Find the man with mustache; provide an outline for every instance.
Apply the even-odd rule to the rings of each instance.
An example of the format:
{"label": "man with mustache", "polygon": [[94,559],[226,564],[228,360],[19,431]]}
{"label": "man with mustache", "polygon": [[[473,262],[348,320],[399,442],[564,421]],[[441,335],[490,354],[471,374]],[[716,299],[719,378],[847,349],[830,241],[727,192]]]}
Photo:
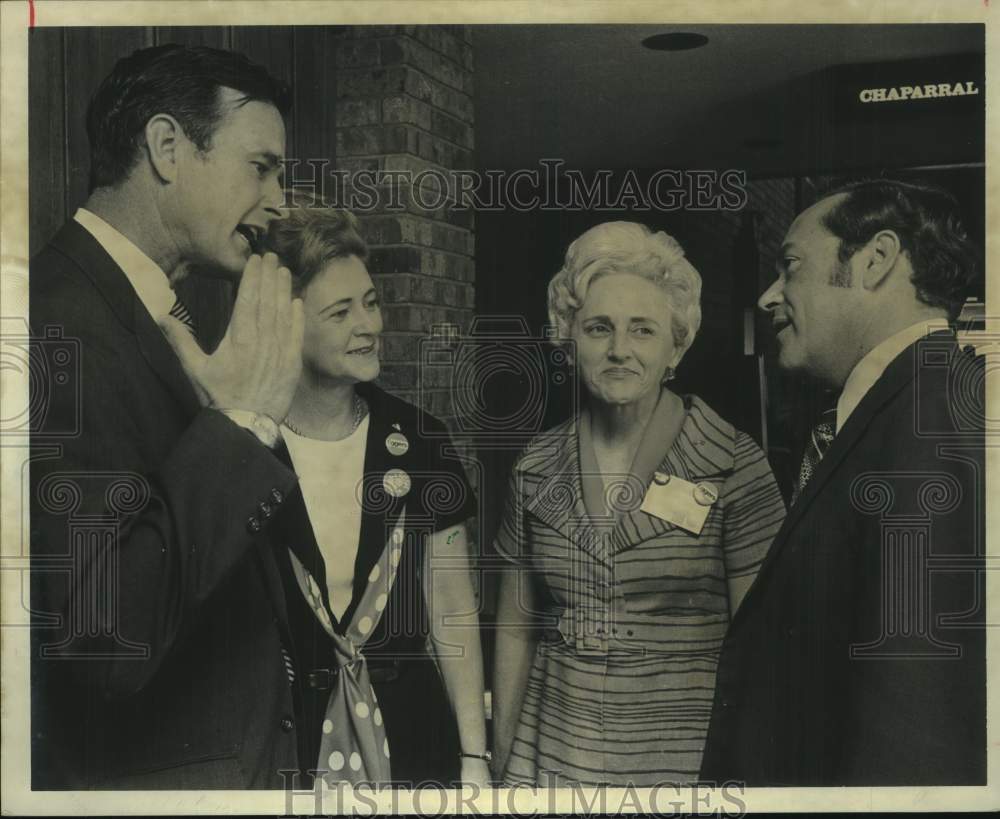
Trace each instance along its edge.
{"label": "man with mustache", "polygon": [[[30,320],[37,337],[55,329],[79,345],[79,382],[58,391],[32,428],[33,788],[281,788],[280,770],[299,767],[281,580],[266,538],[268,523],[297,479],[272,451],[294,392],[301,363],[302,309],[274,255],[254,255],[253,246],[283,203],[280,177],[290,92],[262,68],[234,52],[169,45],[141,50],[119,61],[94,95],[86,117],[91,150],[91,192],[87,201],[32,262]],[[211,267],[241,281],[227,336],[209,356],[192,344],[193,322],[172,288],[194,265]],[[51,447],[50,431],[75,422],[79,433]],[[31,351],[44,364],[44,341]],[[185,350],[183,365],[173,348]]]}
{"label": "man with mustache", "polygon": [[713,714],[701,772],[702,780],[738,780],[752,786],[911,785],[985,785],[985,718],[983,361],[958,346],[948,326],[957,318],[974,272],[974,254],[951,196],[934,188],[886,180],[856,183],[826,196],[795,219],[785,238],[776,280],[757,302],[771,316],[780,349],[779,365],[823,381],[840,394],[810,436],[788,515],[755,582],[733,620],[720,657]]}

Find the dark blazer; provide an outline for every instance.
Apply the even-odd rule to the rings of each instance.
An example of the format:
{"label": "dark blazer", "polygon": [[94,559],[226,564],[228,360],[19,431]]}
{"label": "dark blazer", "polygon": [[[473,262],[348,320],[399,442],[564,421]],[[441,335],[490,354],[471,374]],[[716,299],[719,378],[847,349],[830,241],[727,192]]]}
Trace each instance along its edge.
{"label": "dark blazer", "polygon": [[281,649],[290,642],[283,588],[268,537],[269,520],[296,484],[295,474],[253,436],[214,410],[202,409],[174,353],[116,264],[86,230],[71,220],[31,263],[30,321],[36,339],[31,352],[39,379],[33,383],[31,526],[33,627],[32,688],[33,788],[282,788],[281,770],[298,768],[293,701]]}
{"label": "dark blazer", "polygon": [[702,780],[739,780],[751,785],[936,785],[985,784],[985,670],[983,377],[982,359],[958,350],[952,335],[933,334],[903,351],[868,392],[841,429],[797,503],[793,505],[753,585],[736,614],[723,644],[711,724],[701,770]]}
{"label": "dark blazer", "polygon": [[[403,556],[385,610],[363,649],[371,673],[392,754],[393,780],[414,784],[427,781],[450,783],[458,773],[459,747],[455,719],[437,668],[426,647],[429,632],[428,613],[423,594],[425,536],[465,521],[477,513],[476,497],[453,450],[447,427],[435,417],[373,385],[357,385],[370,410],[361,492],[363,507],[351,602],[339,620],[327,609],[336,631],[344,633],[368,584],[368,577],[405,509]],[[311,525],[301,488],[296,486],[271,525],[276,560],[281,568],[292,626],[296,696],[301,708],[299,740],[303,787],[309,787],[309,768],[316,768],[329,689],[309,686],[309,673],[336,667],[333,645],[299,590],[290,565],[290,549],[315,578],[326,577],[325,565]],[[392,470],[403,470],[412,481],[408,492],[394,497],[384,490],[383,477]],[[408,447],[389,450],[389,436],[405,438]],[[286,448],[281,446],[276,454],[292,468]],[[326,585],[320,584],[323,601],[329,607]]]}

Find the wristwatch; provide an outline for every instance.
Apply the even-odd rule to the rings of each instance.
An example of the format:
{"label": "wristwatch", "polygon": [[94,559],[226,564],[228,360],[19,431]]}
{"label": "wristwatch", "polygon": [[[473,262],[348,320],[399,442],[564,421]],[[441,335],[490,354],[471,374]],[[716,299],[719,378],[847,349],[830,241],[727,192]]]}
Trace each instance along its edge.
{"label": "wristwatch", "polygon": [[488,763],[492,763],[492,752],[488,750],[481,754],[462,752],[459,755],[460,758],[471,758],[480,759]]}
{"label": "wristwatch", "polygon": [[254,435],[262,444],[271,449],[275,447],[281,438],[279,426],[269,415],[245,410],[231,409],[218,409],[222,414]]}

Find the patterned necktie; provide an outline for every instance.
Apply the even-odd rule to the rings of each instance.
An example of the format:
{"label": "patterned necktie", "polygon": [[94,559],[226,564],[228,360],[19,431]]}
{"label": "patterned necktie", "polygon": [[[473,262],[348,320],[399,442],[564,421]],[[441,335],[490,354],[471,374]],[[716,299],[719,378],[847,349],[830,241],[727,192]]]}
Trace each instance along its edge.
{"label": "patterned necktie", "polygon": [[281,651],[286,672],[288,679],[290,685],[294,684],[295,678],[295,669],[290,655],[286,649],[282,646]]}
{"label": "patterned necktie", "polygon": [[195,323],[191,314],[179,297],[176,297],[174,303],[169,312],[169,315],[175,318],[184,324],[192,335],[196,335]]}
{"label": "patterned necktie", "polygon": [[819,463],[835,437],[837,412],[835,406],[822,413],[820,422],[813,428],[803,456],[798,477],[794,486],[791,501],[792,505],[796,502],[814,473]]}

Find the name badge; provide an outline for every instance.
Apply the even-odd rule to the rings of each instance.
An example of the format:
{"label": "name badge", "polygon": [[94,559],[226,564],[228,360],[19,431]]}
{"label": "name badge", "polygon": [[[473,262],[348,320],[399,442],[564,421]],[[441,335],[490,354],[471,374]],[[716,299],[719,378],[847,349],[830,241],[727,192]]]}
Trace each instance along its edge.
{"label": "name badge", "polygon": [[671,523],[696,535],[700,534],[712,506],[717,498],[717,493],[712,485],[704,483],[694,484],[678,477],[656,473],[645,495],[641,508],[646,513]]}

